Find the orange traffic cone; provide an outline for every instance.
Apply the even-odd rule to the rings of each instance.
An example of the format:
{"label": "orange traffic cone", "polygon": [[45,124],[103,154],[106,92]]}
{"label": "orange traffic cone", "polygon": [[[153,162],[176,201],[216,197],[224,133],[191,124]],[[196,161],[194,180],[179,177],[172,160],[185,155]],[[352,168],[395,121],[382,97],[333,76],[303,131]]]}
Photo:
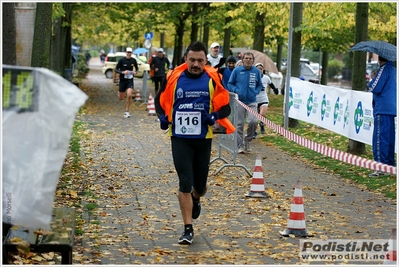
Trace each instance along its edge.
{"label": "orange traffic cone", "polygon": [[151,103],[149,103],[149,109],[148,107],[149,112],[148,115],[152,115],[155,116],[156,114],[154,100],[151,100]]}
{"label": "orange traffic cone", "polygon": [[294,196],[292,201],[291,210],[288,221],[288,228],[284,231],[279,231],[280,235],[285,236],[294,235],[300,237],[306,237],[310,236],[307,231],[306,228],[304,209],[303,202],[301,181],[298,180],[295,187]]}
{"label": "orange traffic cone", "polygon": [[263,198],[270,197],[265,191],[264,181],[263,174],[262,164],[260,156],[258,154],[255,164],[252,181],[250,189],[250,191],[244,196],[248,197],[252,197]]}
{"label": "orange traffic cone", "polygon": [[396,235],[396,228],[393,228],[391,233],[390,238],[388,242],[388,251],[384,260],[383,264],[386,265],[396,265],[397,260],[396,259],[396,245],[397,247],[396,240],[397,240]]}
{"label": "orange traffic cone", "polygon": [[146,110],[150,110],[151,103],[153,103],[153,101],[154,101],[152,97],[152,93],[149,93],[149,96]]}
{"label": "orange traffic cone", "polygon": [[138,90],[136,90],[135,99],[135,101],[140,101],[141,99],[140,91]]}

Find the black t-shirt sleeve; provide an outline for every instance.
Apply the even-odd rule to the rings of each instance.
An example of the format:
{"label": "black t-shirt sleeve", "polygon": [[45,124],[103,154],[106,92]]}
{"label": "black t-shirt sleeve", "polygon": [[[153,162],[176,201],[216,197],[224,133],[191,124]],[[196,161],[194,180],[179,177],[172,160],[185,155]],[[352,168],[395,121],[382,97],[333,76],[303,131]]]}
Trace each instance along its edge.
{"label": "black t-shirt sleeve", "polygon": [[137,62],[134,58],[133,60],[135,60],[133,62],[136,72],[140,71],[139,70]]}
{"label": "black t-shirt sleeve", "polygon": [[122,70],[120,70],[123,65],[122,63],[122,59],[120,59],[117,64],[115,68],[115,72],[121,74],[122,72]]}

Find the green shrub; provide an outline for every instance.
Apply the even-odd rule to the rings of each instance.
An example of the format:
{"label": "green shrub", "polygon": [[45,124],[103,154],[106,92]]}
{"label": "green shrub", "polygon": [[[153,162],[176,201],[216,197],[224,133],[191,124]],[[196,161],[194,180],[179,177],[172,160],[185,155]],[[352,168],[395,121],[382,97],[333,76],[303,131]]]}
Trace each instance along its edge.
{"label": "green shrub", "polygon": [[337,75],[341,74],[341,71],[343,67],[343,62],[340,61],[336,59],[335,59],[328,61],[328,78],[332,78]]}

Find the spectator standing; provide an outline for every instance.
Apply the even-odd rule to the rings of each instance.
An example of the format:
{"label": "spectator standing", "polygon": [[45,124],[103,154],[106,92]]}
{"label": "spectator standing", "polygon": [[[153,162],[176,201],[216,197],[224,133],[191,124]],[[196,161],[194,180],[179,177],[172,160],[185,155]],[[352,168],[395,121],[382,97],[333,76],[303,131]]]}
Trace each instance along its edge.
{"label": "spectator standing", "polygon": [[[395,166],[395,118],[397,114],[397,91],[397,73],[393,62],[379,56],[378,60],[380,67],[377,73],[372,73],[371,77],[372,79],[369,84],[369,90],[373,95],[372,102],[374,122],[374,127],[372,141],[372,147],[374,160],[381,163]],[[371,177],[375,177],[387,175],[386,173],[380,171],[376,171],[368,175]]]}
{"label": "spectator standing", "polygon": [[[271,81],[271,79],[265,74],[264,73],[264,65],[261,63],[256,63],[255,65],[259,70],[261,74],[262,80],[262,88],[260,92],[256,97],[257,101],[257,108],[258,112],[261,116],[266,117],[269,101],[267,93],[267,89],[269,85],[273,90],[275,94],[278,94],[278,90]],[[265,133],[264,123],[261,120],[259,124],[261,130],[261,134]],[[256,133],[255,131],[255,135],[256,137]]]}
{"label": "spectator standing", "polygon": [[235,67],[238,67],[243,65],[243,61],[242,60],[238,60],[236,64],[235,63]]}
{"label": "spectator standing", "polygon": [[104,64],[106,56],[104,50],[101,50],[100,53],[100,57],[101,63],[103,63]]}
{"label": "spectator standing", "polygon": [[89,66],[89,64],[91,57],[91,55],[88,50],[85,55],[86,63],[87,66]]}
{"label": "spectator standing", "polygon": [[234,70],[236,62],[236,58],[233,56],[229,56],[227,59],[227,67],[225,68],[219,68],[219,72],[223,75],[222,79],[222,83],[225,88],[227,89],[228,87],[228,82],[232,72]]}
{"label": "spectator standing", "polygon": [[170,67],[170,63],[169,59],[165,56],[163,48],[159,48],[157,51],[157,56],[153,58],[152,59],[150,65],[151,70],[155,71],[154,72],[153,80],[155,85],[155,95],[157,95],[158,91],[164,80],[165,79],[166,71]]}
{"label": "spectator standing", "polygon": [[[132,56],[132,48],[127,46],[126,51],[126,57],[121,58],[118,62],[115,68],[115,72],[120,74],[118,98],[123,101],[126,91],[126,100],[124,116],[126,118],[130,118],[130,114],[129,111],[132,100],[133,93],[134,89],[134,83],[133,78],[136,74],[139,69],[137,62]],[[133,66],[136,69],[133,72]]]}
{"label": "spectator standing", "polygon": [[210,62],[211,66],[217,68],[221,67],[225,62],[225,58],[222,57],[222,55],[220,55],[220,45],[217,43],[215,42],[211,44],[210,49],[211,53],[208,54],[207,57],[208,62]]}
{"label": "spectator standing", "polygon": [[198,218],[201,210],[200,199],[206,192],[213,133],[212,126],[216,121],[227,129],[227,134],[235,131],[234,127],[226,118],[231,112],[229,104],[229,92],[221,85],[219,74],[216,69],[206,65],[207,61],[206,55],[207,51],[206,46],[200,42],[194,42],[189,45],[185,54],[186,62],[176,67],[168,76],[159,93],[155,98],[156,111],[159,117],[161,129],[168,130],[171,137],[172,156],[179,181],[179,190],[178,197],[184,225],[184,231],[178,241],[179,244],[192,244],[194,235],[192,220]]}
{"label": "spectator standing", "polygon": [[[253,65],[254,59],[254,55],[249,52],[243,53],[243,65],[234,69],[228,82],[228,91],[238,94],[238,99],[245,104],[257,114],[257,104],[256,97],[263,88],[260,71]],[[258,121],[254,114],[253,114],[240,105],[237,106],[237,143],[238,153],[251,153],[250,142],[252,140],[256,130]],[[248,124],[247,133],[243,138],[244,130],[244,124],[246,115]]]}
{"label": "spectator standing", "polygon": [[[153,52],[151,56],[148,60],[148,63],[151,67],[151,63],[153,59],[157,57],[157,52]],[[154,82],[154,70],[150,68],[149,74],[151,78],[152,82]]]}
{"label": "spectator standing", "polygon": [[237,60],[242,60],[242,53],[240,52],[237,56]]}

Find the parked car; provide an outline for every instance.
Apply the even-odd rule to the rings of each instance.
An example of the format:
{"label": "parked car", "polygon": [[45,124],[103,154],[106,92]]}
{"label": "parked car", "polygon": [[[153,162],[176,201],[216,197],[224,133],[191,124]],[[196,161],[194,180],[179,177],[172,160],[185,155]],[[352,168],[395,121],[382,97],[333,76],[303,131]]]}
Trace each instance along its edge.
{"label": "parked car", "polygon": [[300,76],[306,81],[314,82],[317,83],[318,81],[318,75],[310,65],[306,63],[301,63],[301,67]]}
{"label": "parked car", "polygon": [[[102,69],[104,74],[108,79],[112,79],[113,77],[113,71],[115,68],[118,61],[122,58],[126,56],[126,52],[118,52],[114,53],[110,53],[107,55]],[[136,75],[136,77],[143,77],[144,71],[147,71],[148,74],[150,70],[150,65],[144,62],[139,58],[136,55],[132,54],[132,57],[136,59],[138,66],[139,70]]]}
{"label": "parked car", "polygon": [[[302,58],[300,60],[300,78],[301,78],[306,81],[315,82],[313,83],[318,83],[319,78],[317,73],[314,70],[309,64],[308,62],[310,62],[308,59]],[[281,70],[284,71],[287,67],[287,65],[283,66],[282,66]]]}
{"label": "parked car", "polygon": [[310,63],[309,65],[311,66],[317,75],[318,79],[320,79],[322,72],[322,68],[319,63]]}

